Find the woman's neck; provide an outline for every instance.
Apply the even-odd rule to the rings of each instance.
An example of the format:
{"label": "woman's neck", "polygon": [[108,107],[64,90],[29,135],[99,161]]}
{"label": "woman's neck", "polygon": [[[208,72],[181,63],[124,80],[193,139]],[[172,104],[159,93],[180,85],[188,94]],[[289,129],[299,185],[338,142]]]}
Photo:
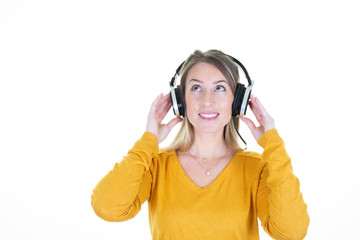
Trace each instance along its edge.
{"label": "woman's neck", "polygon": [[194,132],[194,139],[193,143],[189,149],[192,154],[195,154],[202,157],[210,158],[214,158],[223,156],[227,152],[228,148],[225,142],[222,131],[216,134],[208,134],[198,133]]}

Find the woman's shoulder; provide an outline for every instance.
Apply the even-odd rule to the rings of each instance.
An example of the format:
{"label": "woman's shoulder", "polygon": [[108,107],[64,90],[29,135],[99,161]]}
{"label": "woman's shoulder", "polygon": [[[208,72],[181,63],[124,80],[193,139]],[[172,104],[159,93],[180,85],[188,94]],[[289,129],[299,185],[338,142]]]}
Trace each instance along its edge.
{"label": "woman's shoulder", "polygon": [[158,151],[153,158],[153,159],[154,164],[156,162],[158,163],[168,161],[170,159],[176,159],[176,152],[175,150],[167,149],[159,149]]}
{"label": "woman's shoulder", "polygon": [[240,157],[245,158],[253,159],[255,160],[259,160],[259,162],[262,158],[262,154],[259,153],[254,151],[247,151],[240,149],[239,149],[236,154]]}
{"label": "woman's shoulder", "polygon": [[262,158],[262,154],[252,151],[245,151],[240,149],[240,150],[237,151],[234,158],[240,164],[244,164],[247,166],[254,166],[252,167],[261,166],[265,164],[265,163]]}
{"label": "woman's shoulder", "polygon": [[242,173],[245,177],[246,179],[250,179],[251,181],[255,179],[258,179],[258,177],[261,173],[263,169],[266,164],[263,160],[262,158],[262,154],[258,153],[259,152],[249,151],[239,150],[236,154],[233,160],[234,160],[235,164],[233,166],[236,171]]}
{"label": "woman's shoulder", "polygon": [[176,151],[172,149],[159,149],[158,153],[157,154],[159,158],[169,158],[171,156],[176,155]]}

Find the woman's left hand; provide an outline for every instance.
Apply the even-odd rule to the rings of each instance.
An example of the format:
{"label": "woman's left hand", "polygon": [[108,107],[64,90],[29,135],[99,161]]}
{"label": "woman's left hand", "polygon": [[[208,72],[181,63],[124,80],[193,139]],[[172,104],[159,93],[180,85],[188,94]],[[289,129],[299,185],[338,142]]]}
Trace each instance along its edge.
{"label": "woman's left hand", "polygon": [[254,123],[251,119],[244,117],[240,119],[248,126],[251,131],[252,134],[255,138],[257,142],[263,134],[267,131],[275,128],[274,120],[273,119],[268,113],[260,102],[258,98],[251,95],[250,98],[249,104],[250,108],[254,114],[260,126],[256,127]]}

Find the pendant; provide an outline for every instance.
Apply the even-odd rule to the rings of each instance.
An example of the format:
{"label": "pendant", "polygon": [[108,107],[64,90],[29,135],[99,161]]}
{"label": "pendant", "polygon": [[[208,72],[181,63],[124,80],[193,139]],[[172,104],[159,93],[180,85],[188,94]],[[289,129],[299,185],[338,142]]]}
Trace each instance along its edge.
{"label": "pendant", "polygon": [[206,173],[207,176],[211,175],[210,174],[210,170],[207,170]]}

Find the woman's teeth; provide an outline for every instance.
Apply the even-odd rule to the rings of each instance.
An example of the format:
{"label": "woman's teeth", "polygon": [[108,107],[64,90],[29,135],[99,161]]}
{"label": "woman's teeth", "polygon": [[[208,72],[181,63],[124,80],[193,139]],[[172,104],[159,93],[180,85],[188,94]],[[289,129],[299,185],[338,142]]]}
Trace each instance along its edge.
{"label": "woman's teeth", "polygon": [[216,114],[200,114],[200,116],[207,118],[212,118],[217,116],[219,114],[214,113]]}

